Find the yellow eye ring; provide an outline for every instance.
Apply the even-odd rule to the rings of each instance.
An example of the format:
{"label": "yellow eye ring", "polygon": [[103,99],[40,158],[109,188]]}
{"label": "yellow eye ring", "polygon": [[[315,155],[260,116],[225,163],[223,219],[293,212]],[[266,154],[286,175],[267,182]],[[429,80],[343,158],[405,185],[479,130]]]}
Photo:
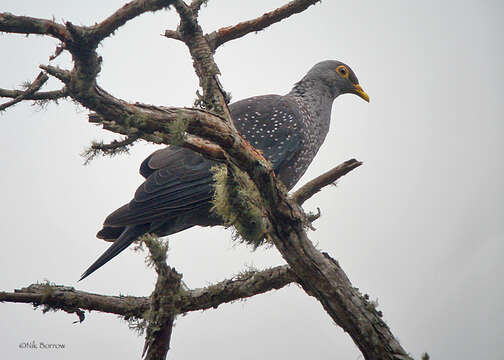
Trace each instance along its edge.
{"label": "yellow eye ring", "polygon": [[341,65],[337,67],[336,70],[341,77],[348,79],[349,75],[349,72],[346,66],[342,65]]}

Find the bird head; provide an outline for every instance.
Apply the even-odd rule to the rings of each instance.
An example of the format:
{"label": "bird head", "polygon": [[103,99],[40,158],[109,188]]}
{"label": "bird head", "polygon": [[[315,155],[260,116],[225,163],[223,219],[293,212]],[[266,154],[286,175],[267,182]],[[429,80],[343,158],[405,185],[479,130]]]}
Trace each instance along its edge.
{"label": "bird head", "polygon": [[353,70],[347,65],[339,61],[333,60],[326,60],[315,65],[307,74],[304,79],[314,81],[327,86],[335,98],[336,97],[341,94],[349,93],[354,94],[369,102],[369,97],[359,84],[359,82]]}

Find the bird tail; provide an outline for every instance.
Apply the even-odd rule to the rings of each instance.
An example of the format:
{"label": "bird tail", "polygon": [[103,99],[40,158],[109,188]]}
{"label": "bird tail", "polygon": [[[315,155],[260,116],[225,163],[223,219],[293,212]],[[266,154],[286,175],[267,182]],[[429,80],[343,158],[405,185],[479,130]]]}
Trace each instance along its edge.
{"label": "bird tail", "polygon": [[121,234],[107,250],[81,275],[79,282],[107,263],[109,261],[116,256],[125,249],[137,238],[147,232],[150,226],[147,224],[143,225],[139,225],[127,226]]}

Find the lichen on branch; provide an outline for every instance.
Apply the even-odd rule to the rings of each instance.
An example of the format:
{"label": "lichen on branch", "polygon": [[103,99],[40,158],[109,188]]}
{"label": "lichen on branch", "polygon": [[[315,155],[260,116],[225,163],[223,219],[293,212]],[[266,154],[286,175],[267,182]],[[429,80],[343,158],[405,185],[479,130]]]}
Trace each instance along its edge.
{"label": "lichen on branch", "polygon": [[235,238],[251,245],[256,248],[262,244],[268,232],[267,227],[267,218],[262,204],[260,195],[255,184],[251,180],[249,176],[234,165],[221,165],[215,165],[211,170],[213,174],[214,182],[214,193],[212,201],[213,205],[212,210],[223,219],[225,226],[233,226],[236,231]]}

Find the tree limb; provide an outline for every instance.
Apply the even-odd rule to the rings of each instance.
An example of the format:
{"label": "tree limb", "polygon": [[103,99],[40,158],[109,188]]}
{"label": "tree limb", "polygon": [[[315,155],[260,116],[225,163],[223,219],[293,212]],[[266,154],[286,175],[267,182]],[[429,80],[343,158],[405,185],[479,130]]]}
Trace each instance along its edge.
{"label": "tree limb", "polygon": [[12,293],[8,292],[0,292],[0,302],[23,303],[31,303],[35,306],[45,305],[55,310],[59,310],[69,306],[76,307],[83,310],[96,311],[120,315],[126,317],[134,317],[141,318],[149,306],[148,298],[144,297],[116,296],[108,296],[81,291],[71,287],[46,283],[47,284],[33,284],[25,288],[17,289]]}
{"label": "tree limb", "polygon": [[89,27],[90,36],[98,43],[102,40],[109,36],[128,21],[137,17],[146,12],[153,12],[167,8],[174,3],[174,0],[135,0],[126,4],[103,21],[93,26]]}
{"label": "tree limb", "polygon": [[193,8],[189,6],[182,0],[176,0],[174,5],[180,17],[180,23],[177,29],[182,41],[186,44],[193,60],[193,65],[196,73],[199,79],[199,84],[203,91],[203,95],[199,103],[200,106],[221,116],[224,122],[232,123],[232,121],[228,107],[229,97],[227,93],[223,90],[218,78],[220,71],[213,58],[213,50],[210,46],[197,20],[198,12],[199,7]]}
{"label": "tree limb", "polygon": [[203,288],[191,290],[176,303],[181,313],[198,310],[204,310],[212,308],[217,308],[220,304],[250,297],[273,290],[277,290],[293,282],[297,282],[294,274],[287,265],[283,265],[260,271],[245,271],[232,278]]}
{"label": "tree limb", "polygon": [[62,25],[50,20],[21,16],[16,16],[10,13],[4,12],[6,13],[0,13],[0,32],[16,33],[21,34],[32,34],[47,35],[58,39],[63,42],[71,39],[71,36],[68,30]]}
{"label": "tree limb", "polygon": [[268,12],[257,18],[239,23],[235,25],[221,28],[207,35],[209,43],[214,51],[221,45],[227,42],[244,36],[252,32],[256,32],[262,30],[271,25],[289,17],[294,14],[302,12],[310,6],[322,0],[294,0],[272,11]]}
{"label": "tree limb", "polygon": [[192,0],[190,6],[197,16],[199,11],[200,10],[202,5],[207,3],[208,0]]}
{"label": "tree limb", "polygon": [[143,237],[143,241],[150,251],[150,258],[158,275],[154,291],[150,297],[150,304],[148,324],[142,358],[145,354],[145,360],[164,360],[170,347],[170,343],[175,317],[177,313],[176,308],[174,304],[177,293],[181,290],[181,283],[182,275],[177,273],[175,269],[168,266],[166,262],[168,243],[148,235]]}
{"label": "tree limb", "polygon": [[[118,296],[110,296],[91,293],[78,290],[71,287],[47,284],[33,284],[25,288],[18,289],[13,292],[0,292],[0,302],[23,303],[31,303],[36,306],[46,305],[54,309],[60,309],[71,306],[84,310],[101,312],[119,315],[127,318],[143,318],[150,307],[150,297]],[[175,298],[174,307],[178,313],[184,313],[215,308],[222,304],[227,303],[265,293],[272,290],[277,290],[297,280],[287,265],[283,265],[260,271],[248,271],[241,273],[234,277],[206,287],[179,292]]]}

